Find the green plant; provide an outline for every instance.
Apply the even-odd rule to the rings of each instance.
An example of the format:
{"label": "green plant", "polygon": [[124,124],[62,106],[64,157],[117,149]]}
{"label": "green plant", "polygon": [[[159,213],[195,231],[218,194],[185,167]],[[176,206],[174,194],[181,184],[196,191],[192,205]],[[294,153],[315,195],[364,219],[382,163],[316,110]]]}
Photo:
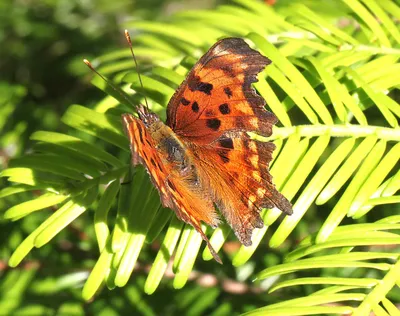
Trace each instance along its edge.
{"label": "green plant", "polygon": [[[233,255],[222,255],[226,265],[230,259],[235,267],[246,266],[253,272],[256,267],[250,264],[255,251],[260,248],[264,235],[274,229],[268,242],[271,249],[283,245],[281,252],[285,257],[283,262],[269,267],[256,274],[258,280],[267,280],[267,284],[278,278],[284,280],[268,289],[288,293],[281,302],[250,310],[247,314],[292,315],[346,313],[365,315],[371,310],[380,315],[395,314],[399,295],[400,274],[399,245],[400,241],[399,188],[400,129],[398,125],[400,106],[396,101],[400,84],[400,33],[397,21],[400,17],[400,4],[391,1],[343,0],[333,16],[343,18],[341,28],[321,12],[312,11],[298,2],[277,12],[262,3],[249,0],[240,0],[212,11],[179,12],[170,22],[131,21],[126,26],[139,32],[135,37],[135,51],[142,64],[144,89],[139,84],[127,49],[99,57],[94,63],[102,74],[113,76],[114,82],[123,84],[129,102],[99,78],[94,78],[93,83],[110,95],[92,109],[79,105],[71,105],[61,119],[66,125],[81,132],[81,137],[39,130],[30,137],[36,141],[35,153],[14,160],[1,174],[14,184],[0,191],[0,198],[36,189],[43,192],[40,196],[10,207],[5,213],[5,219],[17,220],[42,209],[56,207],[56,211],[21,243],[11,257],[9,264],[16,267],[34,247],[40,248],[88,209],[94,209],[94,224],[100,255],[83,289],[84,299],[90,299],[104,282],[109,288],[126,286],[140,254],[142,262],[153,262],[143,287],[146,293],[153,293],[157,289],[173,253],[174,289],[184,287],[192,270],[202,243],[201,237],[190,227],[185,226],[168,210],[160,208],[158,196],[141,167],[131,171],[129,164],[128,144],[119,119],[121,113],[133,110],[129,103],[138,104],[144,95],[149,99],[151,108],[163,116],[165,105],[191,65],[219,37],[229,35],[244,37],[273,61],[255,86],[280,121],[271,139],[277,146],[271,171],[278,189],[294,203],[294,214],[276,224],[281,212],[267,209],[262,214],[267,226],[254,232],[252,247],[242,247]],[[224,224],[212,233],[211,242],[216,250],[221,248],[229,237],[229,229]],[[140,250],[157,239],[161,243],[154,260],[153,252]],[[297,245],[287,236],[310,235]],[[204,261],[213,258],[206,247],[202,255]],[[149,67],[148,58],[157,67]],[[111,217],[110,210],[117,211]]]}

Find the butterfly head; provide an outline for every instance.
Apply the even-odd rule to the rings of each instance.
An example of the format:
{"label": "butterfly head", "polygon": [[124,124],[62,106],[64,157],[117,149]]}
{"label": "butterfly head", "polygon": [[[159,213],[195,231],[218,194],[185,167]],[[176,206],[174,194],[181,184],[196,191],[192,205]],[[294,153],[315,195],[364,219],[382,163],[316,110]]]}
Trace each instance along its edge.
{"label": "butterfly head", "polygon": [[161,120],[159,118],[154,112],[153,114],[147,107],[143,105],[139,105],[137,112],[141,121],[145,124],[146,127],[148,127],[153,124]]}

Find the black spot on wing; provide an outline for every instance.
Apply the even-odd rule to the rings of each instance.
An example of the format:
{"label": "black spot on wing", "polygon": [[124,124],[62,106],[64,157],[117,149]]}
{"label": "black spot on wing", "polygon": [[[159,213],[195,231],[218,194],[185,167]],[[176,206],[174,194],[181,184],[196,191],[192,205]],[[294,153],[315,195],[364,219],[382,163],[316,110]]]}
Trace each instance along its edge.
{"label": "black spot on wing", "polygon": [[180,101],[184,106],[186,106],[190,104],[190,101],[183,97],[182,97]]}
{"label": "black spot on wing", "polygon": [[224,90],[225,94],[229,97],[227,98],[231,98],[232,96],[232,92],[230,88],[229,87],[225,87]]}
{"label": "black spot on wing", "polygon": [[219,105],[219,111],[222,112],[220,113],[225,115],[230,113],[231,112],[228,104],[226,103],[222,103],[224,104]]}
{"label": "black spot on wing", "polygon": [[199,91],[204,93],[208,95],[211,95],[211,92],[213,88],[213,85],[209,83],[203,82],[200,81],[200,77],[199,76],[195,76],[193,77],[188,79],[188,84],[189,90],[194,91]]}
{"label": "black spot on wing", "polygon": [[193,112],[198,113],[199,111],[199,106],[197,102],[195,102],[197,101],[193,102],[192,107],[191,107]]}
{"label": "black spot on wing", "polygon": [[219,143],[221,147],[232,149],[234,148],[233,142],[231,138],[223,138],[219,140]]}
{"label": "black spot on wing", "polygon": [[221,124],[221,121],[219,119],[213,118],[215,119],[208,119],[206,122],[207,127],[208,127],[213,130],[217,131],[219,128]]}
{"label": "black spot on wing", "polygon": [[157,165],[154,159],[152,158],[151,157],[151,162],[154,167],[157,167]]}

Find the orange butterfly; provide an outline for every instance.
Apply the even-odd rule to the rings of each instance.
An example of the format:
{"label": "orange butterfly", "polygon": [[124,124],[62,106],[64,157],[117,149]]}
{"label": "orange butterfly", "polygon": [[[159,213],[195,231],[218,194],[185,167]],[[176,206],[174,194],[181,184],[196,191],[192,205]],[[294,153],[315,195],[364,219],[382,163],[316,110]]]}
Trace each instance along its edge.
{"label": "orange butterfly", "polygon": [[269,165],[275,145],[269,142],[260,142],[250,139],[247,132],[253,131],[263,136],[271,136],[272,127],[277,121],[275,115],[265,110],[265,102],[250,85],[257,81],[257,74],[265,68],[272,61],[249,47],[241,38],[227,38],[217,42],[209,50],[195,65],[173,96],[167,107],[167,120],[164,124],[158,116],[141,105],[138,110],[139,119],[131,114],[124,114],[122,118],[130,142],[133,165],[141,164],[145,166],[160,195],[162,204],[174,210],[178,217],[195,228],[206,242],[216,261],[222,263],[200,226],[201,221],[216,228],[219,220],[215,204],[222,213],[243,245],[248,246],[252,244],[251,238],[254,228],[262,228],[264,224],[260,216],[261,209],[276,207],[288,214],[292,214],[292,205],[274,186],[269,170]]}

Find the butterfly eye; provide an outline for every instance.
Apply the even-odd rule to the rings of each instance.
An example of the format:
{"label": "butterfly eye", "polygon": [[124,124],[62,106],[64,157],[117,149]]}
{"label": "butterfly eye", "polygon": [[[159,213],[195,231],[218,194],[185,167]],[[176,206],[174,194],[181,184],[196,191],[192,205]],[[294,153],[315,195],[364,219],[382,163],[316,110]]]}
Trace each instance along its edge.
{"label": "butterfly eye", "polygon": [[153,124],[160,121],[160,120],[157,115],[151,112],[145,107],[142,105],[140,105],[137,111],[140,119],[145,125],[147,127],[148,127]]}

